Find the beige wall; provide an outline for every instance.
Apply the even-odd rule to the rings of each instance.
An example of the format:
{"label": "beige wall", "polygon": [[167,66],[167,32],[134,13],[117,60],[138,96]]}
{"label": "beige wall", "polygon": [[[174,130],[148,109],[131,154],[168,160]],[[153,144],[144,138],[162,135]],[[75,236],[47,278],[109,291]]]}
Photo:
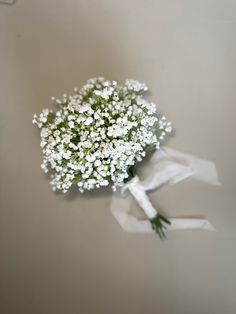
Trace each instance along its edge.
{"label": "beige wall", "polygon": [[[0,314],[7,314],[157,314],[236,314],[236,308],[236,254],[235,250],[236,234],[236,189],[235,161],[236,157],[235,125],[236,39],[236,2],[228,0],[173,1],[149,0],[92,1],[80,0],[17,0],[14,6],[0,5],[0,220]],[[39,167],[41,160],[38,131],[31,124],[33,114],[50,105],[50,96],[69,92],[76,86],[80,87],[89,77],[100,75],[123,82],[125,78],[135,78],[148,83],[152,92],[152,98],[172,121],[177,134],[170,142],[170,146],[214,160],[219,171],[223,187],[212,187],[190,180],[152,194],[152,200],[172,216],[197,214],[207,216],[217,229],[215,233],[196,231],[181,231],[169,233],[166,241],[162,242],[155,236],[130,235],[123,232],[109,212],[111,193],[94,194],[90,197],[71,194],[66,197],[54,194]]]}

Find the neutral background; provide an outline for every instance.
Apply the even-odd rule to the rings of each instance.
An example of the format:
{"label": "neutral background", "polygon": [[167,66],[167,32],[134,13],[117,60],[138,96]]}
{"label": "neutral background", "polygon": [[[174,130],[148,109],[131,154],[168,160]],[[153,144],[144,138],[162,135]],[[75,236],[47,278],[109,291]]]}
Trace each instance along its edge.
{"label": "neutral background", "polygon": [[[204,0],[197,1],[125,0],[101,0],[97,1],[75,0],[17,0],[14,6],[0,5],[0,172],[0,314],[154,314],[158,313],[165,314],[236,314],[236,249],[236,176],[235,166],[236,154],[235,127],[236,106],[236,1]],[[81,87],[87,79],[99,75],[122,82],[126,78],[134,78],[147,83],[152,93],[151,97],[172,122],[176,130],[176,136],[168,143],[172,147],[201,156],[214,161],[218,169],[222,187],[213,187],[191,180],[164,189],[152,196],[154,204],[161,206],[169,216],[196,215],[206,216],[217,228],[217,232],[191,231],[177,231],[168,234],[168,239],[162,242],[156,236],[131,235],[123,232],[108,210],[112,193],[93,194],[89,197],[73,194],[66,196],[54,194],[40,168],[41,156],[38,131],[31,123],[32,115],[51,105],[50,97],[69,93],[75,87]]]}

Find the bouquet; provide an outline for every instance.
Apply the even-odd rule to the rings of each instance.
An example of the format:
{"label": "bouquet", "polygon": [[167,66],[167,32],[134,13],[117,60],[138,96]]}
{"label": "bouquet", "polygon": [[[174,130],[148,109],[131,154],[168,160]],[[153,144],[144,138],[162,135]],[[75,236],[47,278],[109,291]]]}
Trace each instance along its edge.
{"label": "bouquet", "polygon": [[[43,153],[43,162],[41,166],[45,173],[49,172],[53,190],[60,190],[65,193],[75,184],[81,193],[85,190],[90,190],[110,185],[114,191],[124,186],[137,180],[136,173],[137,164],[143,160],[148,151],[158,150],[162,141],[172,130],[171,123],[167,121],[165,116],[158,116],[156,109],[156,104],[149,101],[146,97],[148,89],[146,85],[135,80],[126,80],[124,86],[118,85],[116,81],[110,81],[101,77],[91,79],[79,90],[75,87],[73,95],[63,95],[62,99],[56,99],[52,96],[52,101],[59,107],[56,112],[45,108],[40,115],[34,115],[33,122],[40,130],[41,141],[40,145]],[[150,221],[153,229],[158,233],[160,237],[164,237],[164,230],[170,221],[154,209],[150,204],[146,204],[143,208]],[[131,184],[129,184],[130,192],[135,196],[135,192]],[[136,199],[142,204],[142,192]]]}

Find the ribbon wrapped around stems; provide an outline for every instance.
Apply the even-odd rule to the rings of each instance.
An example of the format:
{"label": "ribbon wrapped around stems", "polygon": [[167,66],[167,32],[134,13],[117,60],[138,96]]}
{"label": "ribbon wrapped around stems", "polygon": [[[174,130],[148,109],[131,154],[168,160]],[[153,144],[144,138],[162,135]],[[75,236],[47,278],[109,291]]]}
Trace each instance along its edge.
{"label": "ribbon wrapped around stems", "polygon": [[[195,179],[214,185],[220,185],[215,165],[213,162],[188,154],[183,153],[171,148],[166,148],[155,151],[145,169],[145,178],[142,182],[137,176],[127,183],[113,195],[111,205],[111,211],[114,216],[124,231],[136,233],[155,233],[150,222],[153,219],[158,216],[158,213],[151,203],[146,193],[148,191],[157,190],[166,185],[170,185],[175,184],[191,176]],[[165,225],[166,230],[187,229],[199,229],[213,231],[215,229],[209,221],[205,219],[191,218],[167,218],[171,223]],[[129,212],[132,199],[131,195],[133,196],[146,215],[148,219],[142,220],[130,214]]]}

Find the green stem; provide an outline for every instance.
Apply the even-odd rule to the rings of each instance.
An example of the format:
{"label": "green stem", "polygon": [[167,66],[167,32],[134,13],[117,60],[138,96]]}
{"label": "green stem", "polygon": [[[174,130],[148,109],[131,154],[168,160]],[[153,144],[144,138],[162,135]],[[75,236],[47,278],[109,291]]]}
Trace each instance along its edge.
{"label": "green stem", "polygon": [[170,225],[171,223],[167,218],[158,213],[157,214],[154,218],[150,219],[151,224],[154,231],[158,234],[161,239],[162,239],[166,238],[164,230],[168,227],[165,225]]}

